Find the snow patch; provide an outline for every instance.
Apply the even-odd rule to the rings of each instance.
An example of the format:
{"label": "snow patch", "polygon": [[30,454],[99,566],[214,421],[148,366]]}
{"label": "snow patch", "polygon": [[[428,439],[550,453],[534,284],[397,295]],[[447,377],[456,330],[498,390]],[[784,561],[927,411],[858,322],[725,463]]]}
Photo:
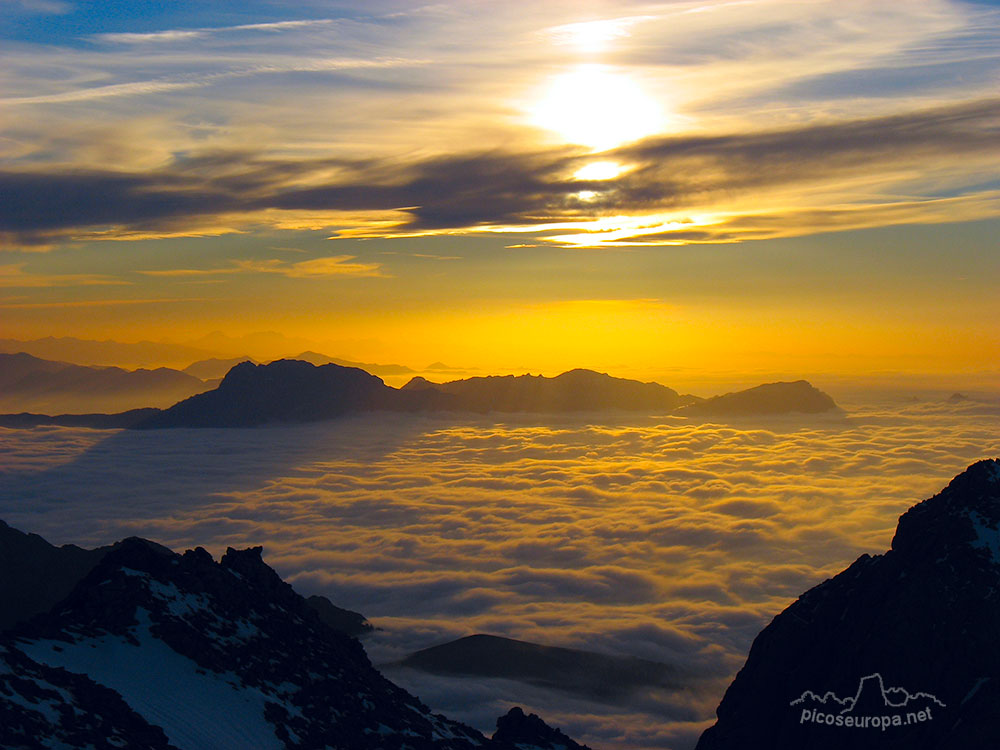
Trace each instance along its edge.
{"label": "snow patch", "polygon": [[110,635],[80,640],[73,644],[59,643],[63,651],[52,651],[53,641],[42,640],[22,644],[22,650],[35,661],[81,674],[118,692],[129,706],[152,724],[162,727],[170,742],[181,750],[243,750],[250,747],[266,750],[281,750],[285,746],[274,733],[274,727],[263,717],[267,696],[252,688],[235,689],[227,680],[239,681],[235,675],[204,673],[195,662],[177,653],[150,633],[148,612],[140,608],[136,614],[139,625],[132,634],[138,641],[138,647],[129,643],[123,637]]}
{"label": "snow patch", "polygon": [[982,515],[975,511],[973,511],[968,514],[977,538],[971,542],[972,546],[979,549],[984,549],[989,552],[993,562],[1000,565],[1000,529],[990,525]]}

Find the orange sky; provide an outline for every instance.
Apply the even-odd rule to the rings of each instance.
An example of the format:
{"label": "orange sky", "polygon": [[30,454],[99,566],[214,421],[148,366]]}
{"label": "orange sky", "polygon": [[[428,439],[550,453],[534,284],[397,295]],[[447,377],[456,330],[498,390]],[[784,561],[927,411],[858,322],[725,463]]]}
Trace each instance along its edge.
{"label": "orange sky", "polygon": [[[996,240],[1000,210],[996,41],[1000,16],[989,4],[939,0],[850,2],[642,3],[472,3],[426,6],[382,2],[295,10],[248,2],[239,12],[183,2],[101,13],[60,3],[7,5],[0,90],[0,313],[6,338],[57,336],[190,342],[218,329],[233,337],[270,330],[344,357],[421,367],[436,359],[470,369],[556,371],[577,366],[652,376],[671,372],[996,372],[1000,346]],[[240,353],[261,357],[293,353],[259,349]]]}

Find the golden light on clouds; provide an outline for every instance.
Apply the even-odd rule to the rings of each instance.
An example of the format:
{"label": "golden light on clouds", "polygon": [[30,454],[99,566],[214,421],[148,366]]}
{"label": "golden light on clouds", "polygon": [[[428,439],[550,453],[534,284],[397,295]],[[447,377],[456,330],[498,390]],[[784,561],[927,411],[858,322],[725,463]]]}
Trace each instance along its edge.
{"label": "golden light on clouds", "polygon": [[630,73],[611,66],[587,63],[551,77],[542,88],[541,92],[530,108],[529,121],[534,125],[550,132],[566,143],[586,146],[596,151],[604,151],[660,132],[666,121],[661,104],[647,93]]}
{"label": "golden light on clouds", "polygon": [[576,171],[573,176],[579,180],[591,181],[592,180],[608,180],[616,178],[625,172],[627,168],[617,162],[611,161],[595,161],[587,164]]}

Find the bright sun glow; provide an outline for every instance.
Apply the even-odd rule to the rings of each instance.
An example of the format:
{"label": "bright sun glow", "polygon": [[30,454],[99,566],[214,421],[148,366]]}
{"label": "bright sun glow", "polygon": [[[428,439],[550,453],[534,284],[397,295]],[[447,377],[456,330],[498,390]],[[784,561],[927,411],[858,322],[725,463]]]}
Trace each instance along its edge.
{"label": "bright sun glow", "polygon": [[611,180],[617,177],[627,170],[625,167],[617,162],[611,161],[597,161],[589,163],[575,172],[573,176],[575,179],[589,181]]}
{"label": "bright sun glow", "polygon": [[644,92],[637,82],[626,74],[604,65],[585,64],[552,78],[530,113],[531,123],[558,134],[565,142],[588,146],[598,152],[656,133],[663,124],[663,113],[658,103]]}
{"label": "bright sun glow", "polygon": [[578,51],[586,53],[594,53],[604,51],[612,40],[628,35],[628,27],[635,23],[637,19],[630,18],[616,19],[575,23],[556,27],[550,30],[551,36],[556,43],[575,47]]}

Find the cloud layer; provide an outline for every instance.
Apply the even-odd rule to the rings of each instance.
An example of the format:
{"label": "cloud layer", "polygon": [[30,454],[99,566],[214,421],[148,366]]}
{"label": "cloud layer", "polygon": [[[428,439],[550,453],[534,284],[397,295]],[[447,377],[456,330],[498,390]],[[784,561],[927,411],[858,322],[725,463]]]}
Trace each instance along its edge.
{"label": "cloud layer", "polygon": [[218,555],[228,545],[264,544],[266,559],[305,593],[322,593],[369,616],[381,629],[367,644],[376,663],[388,663],[413,650],[477,632],[657,660],[681,666],[694,675],[686,692],[640,695],[627,705],[603,705],[502,681],[449,680],[396,669],[389,673],[433,705],[487,728],[503,702],[524,703],[595,746],[689,748],[762,625],[801,591],[838,571],[860,554],[886,550],[897,516],[977,458],[999,454],[996,402],[855,406],[846,417],[698,425],[679,418],[562,418],[542,424],[526,418],[454,420],[398,415],[379,420],[351,419],[316,425],[243,431],[183,430],[114,433],[54,428],[3,432],[0,519],[60,543],[102,544],[129,534],[145,535],[178,548],[202,545]]}

